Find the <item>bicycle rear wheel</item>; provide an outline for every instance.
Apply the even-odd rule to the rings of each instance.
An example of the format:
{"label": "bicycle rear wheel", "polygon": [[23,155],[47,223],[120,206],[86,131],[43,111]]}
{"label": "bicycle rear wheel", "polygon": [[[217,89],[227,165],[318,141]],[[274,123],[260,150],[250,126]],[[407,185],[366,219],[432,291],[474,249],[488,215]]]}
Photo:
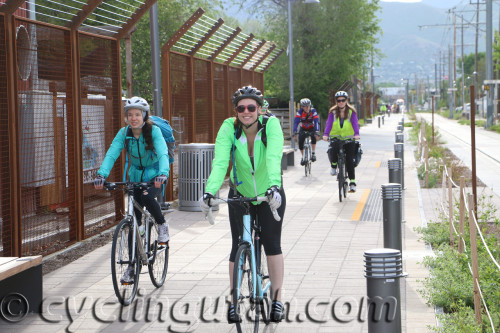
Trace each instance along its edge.
{"label": "bicycle rear wheel", "polygon": [[255,293],[254,288],[254,283],[252,275],[251,262],[251,252],[249,244],[244,244],[239,247],[236,254],[233,275],[233,284],[232,299],[236,309],[237,314],[241,317],[241,322],[235,324],[239,333],[248,332],[258,333],[259,319],[259,312],[257,309],[257,304],[254,297]]}
{"label": "bicycle rear wheel", "polygon": [[165,280],[168,267],[169,251],[168,245],[160,245],[157,240],[158,238],[158,225],[152,221],[150,221],[149,236],[149,243],[150,243],[148,255],[149,260],[148,265],[148,269],[151,281],[155,287],[159,288],[163,285]]}
{"label": "bicycle rear wheel", "polygon": [[[134,247],[132,223],[129,219],[123,219],[117,226],[113,236],[111,258],[111,269],[113,286],[117,297],[120,303],[124,305],[129,305],[134,299],[137,292],[140,268],[138,257],[138,252],[136,249],[136,258],[132,263],[132,245]],[[130,284],[122,284],[120,280],[129,266],[134,267],[134,281]]]}
{"label": "bicycle rear wheel", "polygon": [[267,288],[269,289],[265,291],[264,290],[268,284],[270,287],[270,279],[267,261],[267,257],[264,250],[262,243],[259,243],[259,250],[256,254],[256,257],[260,257],[259,261],[256,262],[258,266],[260,261],[260,270],[258,267],[261,279],[261,289],[263,292],[262,298],[260,302],[260,316],[263,320],[266,325],[270,323],[271,298],[271,287]]}

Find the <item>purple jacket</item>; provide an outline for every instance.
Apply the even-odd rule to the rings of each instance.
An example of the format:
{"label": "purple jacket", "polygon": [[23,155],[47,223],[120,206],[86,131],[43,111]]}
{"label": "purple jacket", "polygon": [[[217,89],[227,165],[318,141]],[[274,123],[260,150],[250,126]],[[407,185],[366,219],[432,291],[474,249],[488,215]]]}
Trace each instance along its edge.
{"label": "purple jacket", "polygon": [[[334,112],[330,112],[325,126],[325,130],[323,136],[329,136],[331,130],[333,125],[334,119]],[[355,136],[359,136],[359,126],[358,119],[356,114],[357,113],[353,111],[351,115],[351,123],[353,127]],[[340,124],[342,128],[343,125],[343,119],[340,119]]]}

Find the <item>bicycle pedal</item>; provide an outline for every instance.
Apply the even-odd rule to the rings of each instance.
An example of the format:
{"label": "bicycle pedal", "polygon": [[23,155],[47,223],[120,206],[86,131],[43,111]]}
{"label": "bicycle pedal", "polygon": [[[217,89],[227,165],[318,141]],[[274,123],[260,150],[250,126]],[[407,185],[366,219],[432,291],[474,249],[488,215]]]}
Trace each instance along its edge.
{"label": "bicycle pedal", "polygon": [[133,285],[134,284],[133,280],[132,282],[121,282],[122,285]]}

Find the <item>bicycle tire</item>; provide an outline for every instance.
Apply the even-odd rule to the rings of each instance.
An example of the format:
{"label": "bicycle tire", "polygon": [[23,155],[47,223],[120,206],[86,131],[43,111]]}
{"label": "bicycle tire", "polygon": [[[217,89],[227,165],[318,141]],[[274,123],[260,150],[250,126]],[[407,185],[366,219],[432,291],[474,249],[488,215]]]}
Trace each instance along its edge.
{"label": "bicycle tire", "polygon": [[158,232],[157,230],[158,226],[155,222],[150,222],[149,235],[148,239],[149,239],[150,244],[148,253],[148,257],[152,256],[151,262],[148,262],[148,269],[150,278],[153,285],[157,288],[161,287],[164,283],[168,269],[169,249],[168,245],[161,245],[157,243],[158,236]]}
{"label": "bicycle tire", "polygon": [[[256,253],[256,259],[260,256],[260,260],[256,262],[260,262],[260,267],[258,268],[261,278],[261,290],[264,290],[264,287],[270,282],[270,278],[269,273],[267,261],[267,256],[265,253],[262,243],[259,243],[259,249]],[[265,324],[268,325],[270,322],[271,298],[271,287],[265,292],[263,292],[263,295],[259,305],[260,305],[260,316]]]}
{"label": "bicycle tire", "polygon": [[304,165],[305,175],[307,178],[308,169],[308,165],[310,160],[309,155],[309,147],[307,143],[304,148]]}
{"label": "bicycle tire", "polygon": [[136,260],[132,264],[134,268],[135,276],[133,284],[125,285],[119,281],[130,263],[130,254],[131,250],[133,233],[132,226],[132,222],[128,219],[123,219],[117,226],[113,236],[111,254],[111,272],[113,285],[115,293],[120,303],[125,306],[131,304],[136,296],[138,285],[140,269],[140,264],[138,258],[138,252],[136,249]]}
{"label": "bicycle tire", "polygon": [[342,158],[339,158],[338,163],[338,178],[337,176],[338,183],[339,197],[339,201],[342,202],[342,194],[344,179],[344,167]]}
{"label": "bicycle tire", "polygon": [[257,304],[254,297],[255,293],[253,289],[253,281],[251,265],[251,250],[248,244],[239,245],[235,258],[235,264],[233,272],[233,283],[232,300],[237,312],[241,319],[241,322],[236,322],[237,331],[240,333],[244,333],[249,332],[258,333],[259,319],[259,312],[257,309]]}

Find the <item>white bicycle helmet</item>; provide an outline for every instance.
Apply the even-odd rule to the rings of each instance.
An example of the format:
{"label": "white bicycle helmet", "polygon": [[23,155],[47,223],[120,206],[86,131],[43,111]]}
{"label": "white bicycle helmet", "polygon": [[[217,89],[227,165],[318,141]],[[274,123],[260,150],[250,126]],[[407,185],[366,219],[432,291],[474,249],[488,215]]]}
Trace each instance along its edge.
{"label": "white bicycle helmet", "polygon": [[300,105],[304,107],[311,106],[311,103],[310,99],[306,98],[304,98],[300,100]]}
{"label": "white bicycle helmet", "polygon": [[150,109],[148,102],[143,98],[136,96],[126,100],[124,108],[124,112],[127,113],[128,110],[133,109],[137,109],[141,110],[143,114],[143,118],[145,118],[147,113],[151,110]]}
{"label": "white bicycle helmet", "polygon": [[338,91],[335,95],[335,99],[337,99],[339,97],[345,97],[346,99],[350,97],[348,96],[347,92],[343,91]]}

